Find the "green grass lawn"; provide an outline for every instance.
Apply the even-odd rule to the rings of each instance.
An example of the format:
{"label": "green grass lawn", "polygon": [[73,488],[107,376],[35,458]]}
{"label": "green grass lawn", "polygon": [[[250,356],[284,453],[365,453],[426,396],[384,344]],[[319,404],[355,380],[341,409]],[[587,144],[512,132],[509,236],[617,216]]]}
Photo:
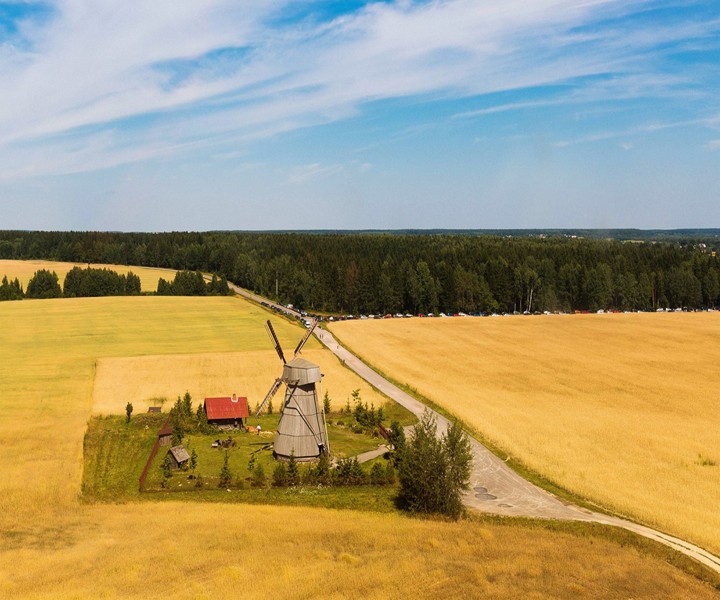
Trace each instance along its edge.
{"label": "green grass lawn", "polygon": [[[168,448],[160,448],[150,468],[143,493],[139,493],[139,478],[156,439],[157,434],[168,415],[140,414],[132,418],[128,425],[122,416],[101,416],[90,420],[84,442],[83,499],[88,502],[120,502],[140,499],[153,501],[187,499],[208,502],[242,502],[320,506],[369,510],[393,511],[397,486],[354,486],[350,487],[305,485],[289,488],[270,488],[271,476],[276,464],[272,456],[272,437],[237,431],[219,431],[206,435],[195,433],[187,435],[183,441],[189,452],[195,451],[197,455],[196,480],[190,471],[175,470],[163,489],[161,465]],[[349,427],[329,426],[329,434],[334,457],[351,456],[377,447],[382,439],[352,432]],[[227,449],[233,479],[229,487],[220,489],[218,485],[226,449],[212,447],[213,440],[231,437],[237,444]],[[256,466],[262,466],[269,482],[266,488],[256,489],[251,486],[248,464],[252,453],[256,456]],[[263,431],[275,431],[280,415],[274,414],[251,419],[251,425],[260,424]],[[310,465],[300,465],[301,473]],[[365,464],[365,471],[369,472],[371,464]],[[199,479],[203,482],[200,488],[195,485]]]}

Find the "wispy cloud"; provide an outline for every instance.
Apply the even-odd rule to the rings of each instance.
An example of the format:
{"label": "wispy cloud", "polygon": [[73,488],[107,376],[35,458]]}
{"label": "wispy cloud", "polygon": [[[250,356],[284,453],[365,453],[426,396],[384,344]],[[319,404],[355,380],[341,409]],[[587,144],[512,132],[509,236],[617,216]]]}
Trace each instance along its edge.
{"label": "wispy cloud", "polygon": [[288,183],[304,183],[311,180],[329,177],[340,172],[345,168],[341,165],[322,165],[317,162],[312,164],[304,165],[293,168],[290,173],[288,179]]}
{"label": "wispy cloud", "polygon": [[720,150],[720,139],[714,139],[716,140],[711,140],[706,143],[705,146],[706,149],[711,151]]}
{"label": "wispy cloud", "polygon": [[[657,71],[655,62],[674,42],[703,47],[714,43],[720,24],[712,20],[680,22],[661,28],[640,25],[629,35],[621,17],[652,4],[644,0],[533,0],[449,0],[376,3],[332,19],[308,18],[289,22],[279,18],[291,0],[196,0],[190,3],[161,0],[140,4],[109,0],[54,0],[47,12],[18,20],[15,33],[0,47],[0,178],[9,179],[44,174],[82,172],[140,160],[181,156],[209,148],[220,157],[260,138],[357,115],[369,101],[414,97],[457,98],[566,83],[568,95],[537,102],[512,102],[459,114],[465,117],[560,104],[589,102],[592,98],[672,94],[679,90],[703,92],[691,73],[679,76]],[[308,165],[289,178],[296,182],[329,174],[326,167]]]}

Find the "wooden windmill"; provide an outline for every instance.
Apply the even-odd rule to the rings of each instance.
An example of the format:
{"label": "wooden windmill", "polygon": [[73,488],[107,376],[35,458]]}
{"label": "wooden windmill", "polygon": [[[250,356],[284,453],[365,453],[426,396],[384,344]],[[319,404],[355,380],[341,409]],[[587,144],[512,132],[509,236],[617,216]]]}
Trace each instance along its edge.
{"label": "wooden windmill", "polygon": [[272,399],[284,383],[286,387],[285,396],[281,409],[281,414],[274,440],[273,448],[274,454],[279,460],[288,460],[293,452],[297,461],[311,461],[317,459],[322,453],[329,454],[329,445],[324,413],[319,402],[319,387],[322,377],[319,366],[298,356],[317,324],[313,323],[295,349],[292,360],[286,361],[285,356],[269,319],[265,325],[277,353],[283,364],[282,376],[276,379],[256,412],[257,417],[268,402]]}

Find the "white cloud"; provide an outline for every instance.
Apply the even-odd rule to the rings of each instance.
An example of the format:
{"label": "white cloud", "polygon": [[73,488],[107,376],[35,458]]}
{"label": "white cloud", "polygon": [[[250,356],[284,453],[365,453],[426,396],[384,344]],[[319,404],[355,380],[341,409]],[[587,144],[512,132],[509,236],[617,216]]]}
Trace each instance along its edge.
{"label": "white cloud", "polygon": [[720,139],[714,139],[716,140],[711,140],[706,143],[705,146],[706,149],[711,151],[720,150]]}
{"label": "white cloud", "polygon": [[[216,146],[218,155],[256,139],[355,115],[367,101],[411,96],[460,97],[555,84],[613,72],[618,76],[577,86],[564,97],[541,102],[518,102],[467,112],[464,116],[602,98],[669,94],[690,88],[688,79],[655,74],[645,51],[670,40],[695,39],[700,43],[718,29],[718,22],[688,23],[678,27],[627,32],[618,26],[604,29],[594,26],[599,19],[608,19],[645,6],[642,0],[486,0],[378,3],[330,22],[305,21],[293,24],[269,25],[291,0],[195,0],[191,3],[162,0],[141,4],[110,0],[55,0],[53,15],[36,23],[26,22],[21,29],[22,43],[0,47],[0,165],[0,180],[50,173],[82,172],[154,157],[168,157]],[[247,49],[217,61],[212,53],[228,48]],[[299,171],[294,177],[318,177]]]}

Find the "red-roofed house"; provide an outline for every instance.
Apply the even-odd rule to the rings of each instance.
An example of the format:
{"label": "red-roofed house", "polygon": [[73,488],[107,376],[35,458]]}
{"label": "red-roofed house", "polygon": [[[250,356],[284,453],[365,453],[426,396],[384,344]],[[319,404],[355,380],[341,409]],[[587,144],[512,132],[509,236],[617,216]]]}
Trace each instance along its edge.
{"label": "red-roofed house", "polygon": [[239,397],[235,394],[231,397],[205,398],[204,405],[205,410],[209,424],[225,427],[239,427],[244,425],[243,419],[249,418],[249,409],[246,397]]}

